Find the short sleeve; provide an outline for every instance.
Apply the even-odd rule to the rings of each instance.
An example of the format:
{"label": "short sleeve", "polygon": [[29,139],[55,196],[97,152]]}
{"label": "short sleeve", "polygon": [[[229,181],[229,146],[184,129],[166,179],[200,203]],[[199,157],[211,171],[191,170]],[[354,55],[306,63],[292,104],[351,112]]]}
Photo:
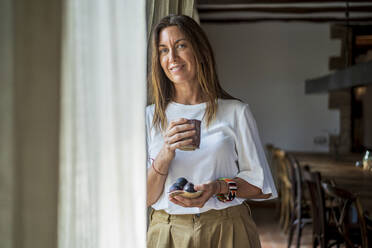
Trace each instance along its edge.
{"label": "short sleeve", "polygon": [[268,194],[271,193],[271,197],[267,199],[272,199],[277,197],[277,193],[270,169],[260,140],[256,123],[250,110],[248,105],[244,105],[243,110],[238,116],[238,119],[236,123],[237,133],[237,138],[236,147],[238,155],[238,160],[239,172],[236,176],[261,189],[264,194]]}

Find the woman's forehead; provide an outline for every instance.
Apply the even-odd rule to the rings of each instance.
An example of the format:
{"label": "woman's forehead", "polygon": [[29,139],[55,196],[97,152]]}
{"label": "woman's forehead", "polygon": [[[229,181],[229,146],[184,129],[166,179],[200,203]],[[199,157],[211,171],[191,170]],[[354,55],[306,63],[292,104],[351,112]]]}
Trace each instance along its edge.
{"label": "woman's forehead", "polygon": [[174,42],[184,39],[182,40],[186,40],[186,38],[184,34],[179,28],[178,26],[170,26],[161,30],[159,36],[159,43],[160,45],[163,41],[165,43],[170,42]]}

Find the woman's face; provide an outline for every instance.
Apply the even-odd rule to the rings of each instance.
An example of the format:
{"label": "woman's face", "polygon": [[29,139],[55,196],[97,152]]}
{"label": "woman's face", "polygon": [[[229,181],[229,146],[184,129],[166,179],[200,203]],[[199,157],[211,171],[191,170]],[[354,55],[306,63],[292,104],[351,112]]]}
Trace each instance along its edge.
{"label": "woman's face", "polygon": [[176,84],[185,83],[194,83],[196,79],[196,65],[194,53],[191,44],[185,37],[177,26],[172,26],[165,28],[160,32],[159,39],[159,55],[161,66],[164,71],[166,75],[172,82]]}

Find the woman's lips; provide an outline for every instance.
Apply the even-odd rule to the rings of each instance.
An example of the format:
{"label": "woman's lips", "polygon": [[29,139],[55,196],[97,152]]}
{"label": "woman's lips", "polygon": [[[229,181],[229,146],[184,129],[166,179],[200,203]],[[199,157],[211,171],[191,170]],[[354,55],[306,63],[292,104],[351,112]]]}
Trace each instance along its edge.
{"label": "woman's lips", "polygon": [[174,73],[179,71],[185,66],[183,65],[179,65],[175,66],[172,66],[170,69],[171,72]]}

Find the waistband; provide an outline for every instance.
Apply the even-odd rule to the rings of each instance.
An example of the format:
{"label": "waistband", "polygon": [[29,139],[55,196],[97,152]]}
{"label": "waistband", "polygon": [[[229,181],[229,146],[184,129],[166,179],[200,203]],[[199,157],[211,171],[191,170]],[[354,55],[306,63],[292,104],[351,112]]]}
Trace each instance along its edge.
{"label": "waistband", "polygon": [[189,222],[191,223],[196,221],[194,220],[214,220],[220,218],[229,218],[239,216],[243,214],[247,214],[251,217],[251,213],[248,202],[243,202],[242,204],[218,210],[212,209],[208,211],[202,213],[196,214],[182,214],[178,215],[174,214],[169,214],[163,210],[156,210],[152,209],[150,216],[150,221],[156,220],[164,223],[177,222]]}

